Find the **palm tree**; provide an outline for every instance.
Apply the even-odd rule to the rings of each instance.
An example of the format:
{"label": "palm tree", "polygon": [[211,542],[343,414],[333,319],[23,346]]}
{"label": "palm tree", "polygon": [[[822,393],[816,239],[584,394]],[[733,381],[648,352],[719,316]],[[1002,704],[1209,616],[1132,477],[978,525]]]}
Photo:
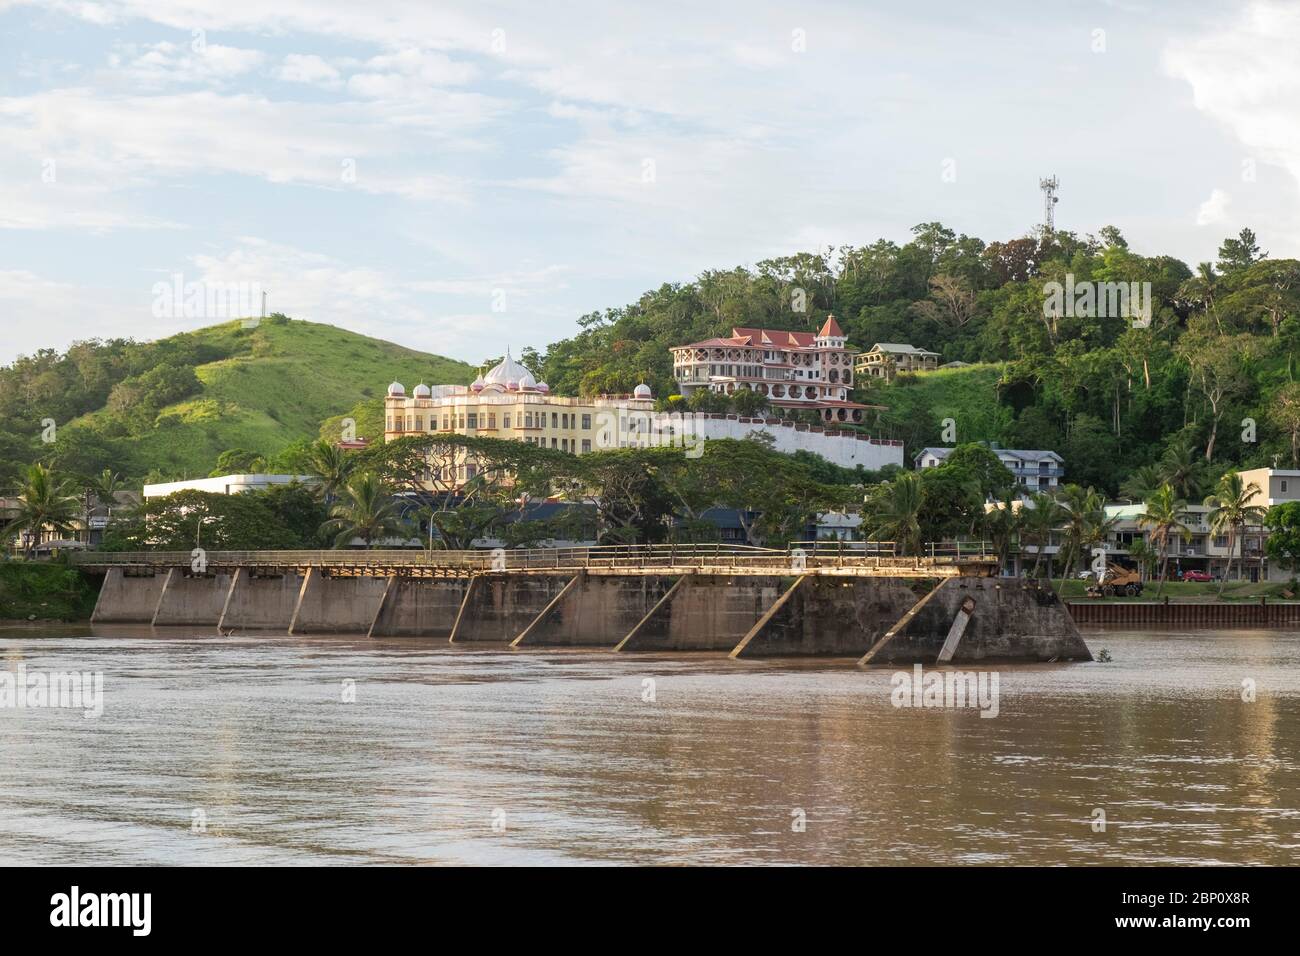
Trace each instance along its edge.
{"label": "palm tree", "polygon": [[1160,554],[1144,540],[1140,538],[1133,541],[1129,547],[1129,554],[1132,560],[1136,562],[1142,579],[1146,580],[1154,575],[1154,570],[1160,559]]}
{"label": "palm tree", "polygon": [[980,522],[983,534],[986,535],[999,559],[999,567],[1005,567],[1010,553],[1011,546],[1021,528],[1021,510],[1016,507],[1018,499],[1013,492],[1007,491],[1000,499],[991,505],[983,512]]}
{"label": "palm tree", "polygon": [[325,439],[321,439],[310,445],[305,462],[306,471],[317,479],[322,498],[327,507],[331,505],[343,486],[347,483],[352,469],[352,463],[347,452]]}
{"label": "palm tree", "polygon": [[32,557],[42,531],[49,530],[59,533],[71,533],[79,501],[72,490],[72,481],[58,475],[49,467],[38,463],[29,467],[17,493],[19,504],[16,515],[6,530],[10,533],[28,532],[29,536],[25,553],[28,558]]}
{"label": "palm tree", "polygon": [[1066,557],[1064,565],[1067,572],[1072,570],[1074,561],[1086,554],[1092,546],[1103,544],[1116,522],[1116,518],[1107,518],[1105,514],[1105,500],[1093,487],[1084,489],[1076,485],[1068,485],[1063,488],[1060,501],[1066,541]]}
{"label": "palm tree", "polygon": [[902,555],[919,554],[921,546],[919,516],[922,504],[922,486],[920,474],[914,472],[904,472],[881,486],[878,493],[869,498],[864,507],[865,522],[871,540],[893,540],[898,546]]}
{"label": "palm tree", "polygon": [[106,508],[107,517],[111,518],[113,507],[116,503],[116,494],[125,487],[120,475],[106,467],[100,474],[83,478],[81,482],[84,493],[84,517],[88,546],[90,539],[90,527],[93,508],[92,501]]}
{"label": "palm tree", "polygon": [[[1233,470],[1223,475],[1217,484],[1215,493],[1205,497],[1204,504],[1211,509],[1207,516],[1212,534],[1227,534],[1229,552],[1228,563],[1218,591],[1221,597],[1231,568],[1233,552],[1247,524],[1262,524],[1266,508],[1250,503],[1261,493],[1257,483],[1245,484],[1237,471]],[[1238,569],[1240,577],[1242,556],[1238,555]]]}
{"label": "palm tree", "polygon": [[1217,310],[1217,295],[1220,285],[1220,277],[1216,273],[1212,264],[1208,262],[1201,262],[1193,276],[1182,283],[1176,297],[1189,304],[1198,307],[1212,316],[1219,332],[1224,332]]}
{"label": "palm tree", "polygon": [[330,509],[331,518],[322,525],[322,529],[335,534],[335,547],[343,547],[356,538],[360,538],[368,549],[375,539],[401,533],[407,528],[389,491],[373,472],[363,472],[349,478],[339,490],[339,501]]}
{"label": "palm tree", "polygon": [[1200,467],[1197,450],[1189,442],[1183,441],[1168,447],[1159,465],[1162,484],[1168,483],[1175,494],[1187,498],[1194,497],[1200,483],[1199,479]]}
{"label": "palm tree", "polygon": [[1120,486],[1120,496],[1134,502],[1145,501],[1163,482],[1163,474],[1159,465],[1147,464],[1136,469]]}
{"label": "palm tree", "polygon": [[[1046,548],[1050,545],[1052,534],[1063,521],[1063,512],[1055,497],[1047,493],[1031,493],[1025,506],[1021,512],[1021,541],[1035,545],[1036,553],[1030,577],[1037,578],[1040,565],[1045,555]],[[1049,585],[1052,578],[1052,559],[1047,564]]]}
{"label": "palm tree", "polygon": [[1170,537],[1176,534],[1185,541],[1191,537],[1190,531],[1181,519],[1187,507],[1187,501],[1176,496],[1172,486],[1166,482],[1144,502],[1144,512],[1138,516],[1139,527],[1151,527],[1151,541],[1160,556],[1160,578],[1156,597],[1161,595],[1166,577],[1168,560],[1168,545]]}

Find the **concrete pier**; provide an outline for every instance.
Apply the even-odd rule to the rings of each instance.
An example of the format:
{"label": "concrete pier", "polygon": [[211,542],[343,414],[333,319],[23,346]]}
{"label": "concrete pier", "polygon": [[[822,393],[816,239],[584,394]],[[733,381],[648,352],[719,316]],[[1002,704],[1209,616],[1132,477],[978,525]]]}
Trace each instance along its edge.
{"label": "concrete pier", "polygon": [[111,568],[106,574],[91,619],[91,623],[133,623],[152,624],[157,608],[168,574],[133,575],[120,568]]}
{"label": "concrete pier", "polygon": [[730,576],[691,574],[681,578],[614,649],[620,651],[663,651],[696,650],[731,651],[749,632],[764,614],[798,579],[793,577],[761,575]]}
{"label": "concrete pier", "polygon": [[620,642],[646,615],[673,585],[678,578],[659,575],[591,574],[580,571],[513,642],[513,646],[599,646],[612,647]]}
{"label": "concrete pier", "polygon": [[937,662],[965,604],[969,618],[949,650],[952,664],[982,662],[1089,661],[1093,658],[1063,603],[1050,588],[1028,580],[963,577],[948,578],[926,595],[864,655],[859,663],[891,665]]}
{"label": "concrete pier", "polygon": [[312,567],[304,579],[288,630],[290,634],[329,633],[365,634],[369,632],[380,608],[388,582],[386,577],[351,575],[332,575]]}
{"label": "concrete pier", "polygon": [[923,596],[929,593],[938,582],[928,578],[822,576],[809,574],[799,578],[768,610],[731,652],[733,658],[769,656],[862,656]]}
{"label": "concrete pier", "polygon": [[304,579],[303,575],[291,572],[272,575],[254,575],[248,568],[239,568],[231,585],[219,624],[219,629],[267,629],[287,632],[292,622]]}
{"label": "concrete pier", "polygon": [[218,626],[233,582],[234,575],[228,572],[217,572],[210,574],[188,574],[184,568],[172,568],[166,576],[152,621],[154,626]]}
{"label": "concrete pier", "polygon": [[415,636],[439,639],[449,639],[468,586],[469,578],[420,578],[401,575],[389,576],[379,609],[369,630],[369,636]]}
{"label": "concrete pier", "polygon": [[480,574],[472,578],[449,639],[453,642],[483,641],[509,643],[521,634],[575,576],[568,573],[555,574],[537,573],[514,574],[504,572]]}
{"label": "concrete pier", "polygon": [[[292,634],[333,633],[427,637],[455,642],[510,644],[517,648],[576,647],[648,652],[725,651],[734,658],[840,656],[868,665],[953,664],[1092,660],[1070,614],[1054,592],[1035,581],[985,576],[992,564],[962,545],[949,556],[905,557],[853,552],[791,556],[755,549],[734,552],[678,546],[615,546],[572,553],[549,550],[517,557],[468,552],[452,554],[369,551],[209,553],[206,573],[192,573],[188,551],[100,555],[97,564],[106,574],[91,621],[217,627],[226,632],[257,629]],[[1273,606],[1249,609],[1263,618]]]}

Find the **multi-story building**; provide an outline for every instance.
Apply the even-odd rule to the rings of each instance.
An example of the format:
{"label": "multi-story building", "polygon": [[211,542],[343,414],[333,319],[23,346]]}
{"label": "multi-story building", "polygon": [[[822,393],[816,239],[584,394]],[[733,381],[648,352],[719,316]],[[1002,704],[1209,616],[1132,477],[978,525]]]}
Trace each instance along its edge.
{"label": "multi-story building", "polygon": [[[546,382],[539,382],[525,367],[508,357],[469,386],[418,384],[409,397],[402,383],[394,382],[388,387],[385,403],[385,441],[415,434],[443,433],[511,439],[578,454],[590,452],[601,447],[627,447],[630,443],[628,421],[653,414],[654,404],[650,388],[642,383],[631,395],[572,398],[553,396]],[[456,473],[436,476],[443,481],[458,483],[477,475],[477,464],[464,455],[453,466]]]}
{"label": "multi-story building", "polygon": [[[577,454],[612,448],[669,445],[689,447],[706,440],[727,438],[742,439],[761,432],[771,437],[773,449],[785,453],[809,451],[843,467],[878,470],[888,464],[903,464],[902,442],[771,418],[746,418],[735,415],[656,412],[651,388],[643,383],[632,394],[581,398],[555,396],[524,367],[508,357],[469,386],[419,384],[409,396],[401,382],[389,385],[385,402],[385,441],[407,436],[438,433],[511,439]],[[459,454],[455,460],[433,465],[430,484],[434,487],[456,486],[478,474],[478,466],[469,455]]]}
{"label": "multi-story building", "polygon": [[[989,447],[1013,475],[1018,483],[1031,492],[1052,491],[1064,482],[1064,463],[1061,455],[1049,450],[1004,449],[994,443]],[[945,447],[925,447],[913,457],[918,468],[936,467],[944,462],[954,449]]]}
{"label": "multi-story building", "polygon": [[702,388],[729,395],[748,388],[767,398],[771,406],[781,409],[803,409],[816,411],[826,423],[861,422],[864,410],[871,407],[850,401],[853,384],[853,353],[833,316],[829,316],[818,333],[735,327],[730,338],[715,338],[672,348],[674,376],[684,397]]}
{"label": "multi-story building", "polygon": [[933,370],[939,367],[940,353],[920,349],[909,344],[891,343],[876,343],[870,350],[858,356],[855,365],[855,369],[859,375],[868,376],[890,380],[899,372],[916,372]]}

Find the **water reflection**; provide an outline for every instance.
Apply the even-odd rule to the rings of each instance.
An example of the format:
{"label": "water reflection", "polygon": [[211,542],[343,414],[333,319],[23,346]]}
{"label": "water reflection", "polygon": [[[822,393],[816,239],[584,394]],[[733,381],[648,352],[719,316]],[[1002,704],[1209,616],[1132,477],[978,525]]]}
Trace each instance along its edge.
{"label": "water reflection", "polygon": [[[1113,663],[1002,669],[1000,716],[982,720],[977,710],[895,709],[890,702],[890,670],[861,671],[850,662],[735,662],[724,657],[462,649],[420,640],[216,635],[121,627],[0,630],[0,651],[6,668],[104,671],[105,712],[97,721],[72,711],[0,709],[0,863],[722,863],[1291,863],[1300,844],[1300,636],[1278,632],[1088,634],[1091,647],[1111,650]],[[1257,700],[1241,701],[1244,679],[1256,681]],[[1096,808],[1106,811],[1106,833],[1091,829]],[[206,833],[191,832],[196,808],[206,817]],[[346,680],[355,681],[355,703],[342,701]]]}

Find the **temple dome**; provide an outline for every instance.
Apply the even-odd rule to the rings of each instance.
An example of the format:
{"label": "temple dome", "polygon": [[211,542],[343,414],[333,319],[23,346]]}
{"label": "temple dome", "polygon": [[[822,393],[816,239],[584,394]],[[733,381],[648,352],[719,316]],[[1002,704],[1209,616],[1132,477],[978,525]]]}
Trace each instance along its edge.
{"label": "temple dome", "polygon": [[648,399],[652,397],[652,390],[647,384],[641,383],[635,387],[633,395],[637,399]]}
{"label": "temple dome", "polygon": [[532,374],[523,366],[512,358],[508,352],[506,358],[496,366],[487,372],[483,378],[484,386],[497,386],[506,390],[515,391],[522,389],[535,389],[536,381]]}
{"label": "temple dome", "polygon": [[536,383],[536,389],[540,392],[545,393],[549,393],[550,389],[549,385],[545,381]]}
{"label": "temple dome", "polygon": [[414,392],[414,397],[418,399],[421,398],[429,398],[431,394],[431,389],[427,384],[421,383],[416,386]]}
{"label": "temple dome", "polygon": [[400,382],[392,382],[388,388],[387,393],[389,397],[405,397],[405,388]]}

